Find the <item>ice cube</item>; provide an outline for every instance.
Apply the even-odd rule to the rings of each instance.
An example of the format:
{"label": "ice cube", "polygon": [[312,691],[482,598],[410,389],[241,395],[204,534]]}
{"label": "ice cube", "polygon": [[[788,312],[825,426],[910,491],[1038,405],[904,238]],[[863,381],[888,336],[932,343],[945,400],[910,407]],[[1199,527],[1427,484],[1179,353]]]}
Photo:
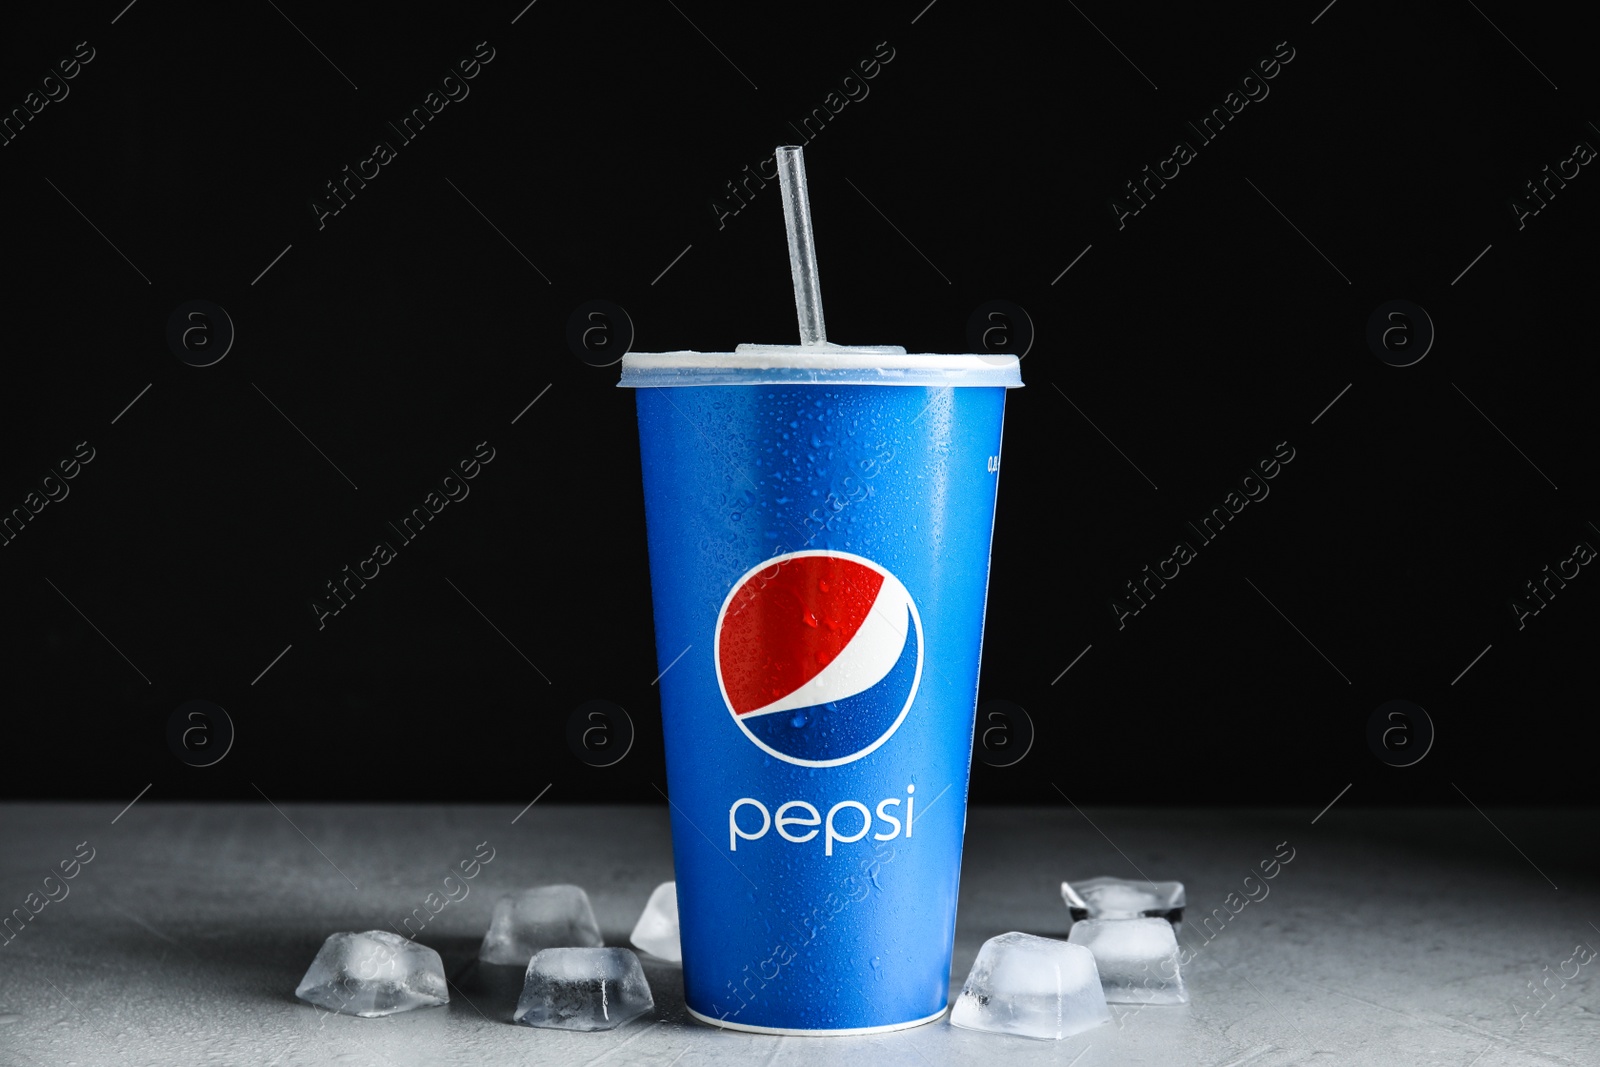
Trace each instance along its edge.
{"label": "ice cube", "polygon": [[513,1017],[515,1022],[536,1027],[584,1031],[610,1030],[654,1009],[652,994],[637,956],[625,948],[547,948],[536,953],[529,962],[522,992]]}
{"label": "ice cube", "polygon": [[681,964],[682,957],[679,936],[678,908],[674,881],[660,884],[653,891],[630,937],[631,944],[657,958]]}
{"label": "ice cube", "polygon": [[1158,917],[1168,919],[1176,928],[1180,928],[1186,898],[1183,883],[1175,881],[1164,882],[1098,877],[1061,885],[1061,893],[1074,922],[1087,918],[1110,919],[1127,919],[1143,917]]}
{"label": "ice cube", "polygon": [[339,932],[327,937],[296,990],[297,998],[335,1012],[371,1018],[419,1008],[448,1004],[449,999],[442,961],[437,951],[389,932],[374,930],[363,933]]}
{"label": "ice cube", "polygon": [[503,896],[494,906],[489,928],[480,947],[478,958],[482,963],[524,966],[537,951],[553,947],[596,947],[604,945],[589,899],[581,887],[563,884],[535,888]]}
{"label": "ice cube", "polygon": [[1012,931],[987,940],[980,950],[949,1019],[951,1024],[962,1028],[1046,1039],[1059,1039],[1088,1030],[1111,1020],[1092,953],[1077,944]]}
{"label": "ice cube", "polygon": [[1074,923],[1069,938],[1069,943],[1083,946],[1093,952],[1106,1001],[1113,1003],[1165,1004],[1187,1003],[1189,999],[1179,970],[1179,947],[1171,924],[1163,918],[1131,918],[1127,919],[1087,919]]}

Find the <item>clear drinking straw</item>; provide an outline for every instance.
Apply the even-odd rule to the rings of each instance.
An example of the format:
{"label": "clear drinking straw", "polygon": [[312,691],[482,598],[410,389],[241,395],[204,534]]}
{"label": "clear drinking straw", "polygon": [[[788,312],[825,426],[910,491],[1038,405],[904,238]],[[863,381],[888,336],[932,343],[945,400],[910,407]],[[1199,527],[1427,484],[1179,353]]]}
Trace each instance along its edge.
{"label": "clear drinking straw", "polygon": [[793,284],[802,346],[826,345],[826,340],[819,281],[802,148],[797,146],[778,147],[775,155],[784,211]]}

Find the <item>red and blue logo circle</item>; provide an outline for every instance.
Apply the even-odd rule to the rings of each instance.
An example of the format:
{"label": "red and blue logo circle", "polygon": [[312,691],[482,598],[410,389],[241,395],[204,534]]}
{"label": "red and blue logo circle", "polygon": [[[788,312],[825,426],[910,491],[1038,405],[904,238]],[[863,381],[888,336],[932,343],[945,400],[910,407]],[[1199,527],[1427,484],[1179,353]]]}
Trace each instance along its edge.
{"label": "red and blue logo circle", "polygon": [[885,568],[861,556],[826,550],[810,550],[776,556],[745,573],[734,585],[717,617],[714,656],[720,690],[736,724],[758,747],[774,757],[800,766],[827,767],[850,763],[877,749],[901,726],[915,698],[922,670],[923,636],[919,613],[906,587]]}

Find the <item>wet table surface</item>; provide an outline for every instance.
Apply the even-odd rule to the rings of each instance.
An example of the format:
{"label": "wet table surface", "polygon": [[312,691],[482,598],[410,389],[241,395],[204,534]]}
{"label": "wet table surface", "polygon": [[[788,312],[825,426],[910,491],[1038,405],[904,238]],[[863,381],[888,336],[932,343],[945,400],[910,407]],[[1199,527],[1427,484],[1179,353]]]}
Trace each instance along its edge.
{"label": "wet table surface", "polygon": [[[623,944],[652,888],[673,875],[665,807],[568,807],[540,803],[517,818],[517,807],[163,803],[147,797],[119,816],[116,803],[0,805],[0,899],[6,912],[43,899],[47,873],[89,850],[63,898],[46,904],[0,947],[0,1063],[11,1065],[319,1065],[841,1063],[915,1067],[970,1062],[1187,1065],[1394,1064],[1463,1067],[1600,1063],[1600,957],[1600,877],[1595,869],[1595,812],[1453,808],[1383,813],[1342,801],[1322,816],[1302,810],[982,808],[970,812],[951,994],[956,994],[982,941],[1010,929],[1063,937],[1070,923],[1057,889],[1062,878],[1110,875],[1184,880],[1189,904],[1182,940],[1196,955],[1185,971],[1191,1004],[1134,1010],[1088,1033],[1053,1042],[956,1030],[943,1021],[896,1033],[854,1038],[773,1037],[717,1030],[692,1021],[683,1008],[681,970],[648,962],[657,1010],[613,1032],[567,1033],[511,1025],[515,992],[484,981],[472,960],[498,894],[534,885],[573,881],[589,890],[607,944]],[[337,930],[388,929],[415,908],[483,841],[495,851],[465,899],[446,905],[417,937],[440,952],[454,986],[449,1006],[371,1020],[323,1013],[297,1001],[292,992],[326,935]],[[1262,860],[1293,851],[1264,898],[1243,905],[1245,880]]]}

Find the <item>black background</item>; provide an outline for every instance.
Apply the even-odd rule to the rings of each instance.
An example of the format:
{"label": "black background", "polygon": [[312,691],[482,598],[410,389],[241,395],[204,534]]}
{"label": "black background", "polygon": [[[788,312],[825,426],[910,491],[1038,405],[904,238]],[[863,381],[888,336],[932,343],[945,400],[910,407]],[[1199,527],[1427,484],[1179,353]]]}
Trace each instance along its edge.
{"label": "black background", "polygon": [[[974,767],[974,801],[1297,804],[1317,810],[1350,784],[1349,803],[1574,803],[1592,796],[1595,578],[1585,569],[1520,630],[1508,601],[1582,539],[1600,545],[1593,462],[1593,237],[1600,192],[1588,166],[1521,228],[1507,201],[1582,140],[1600,145],[1591,46],[1568,10],[1444,3],[1403,10],[1364,0],[1149,10],[1141,5],[809,5],[512,3],[353,8],[116,1],[5,15],[0,107],[19,107],[49,68],[87,40],[95,57],[0,153],[6,269],[0,508],[19,507],[49,466],[86,439],[96,458],[1,551],[5,793],[23,797],[251,798],[467,800],[653,801],[664,784],[633,398],[567,346],[568,315],[592,298],[627,308],[640,352],[793,341],[796,332],[776,183],[720,223],[712,202],[874,52],[894,55],[806,149],[830,340],[966,352],[969,314],[991,298],[1025,307],[1037,333],[1009,408],[980,698],[1026,707],[1038,737],[1014,767]],[[320,631],[309,602],[485,439],[496,459],[400,558]],[[1296,458],[1196,561],[1120,630],[1111,600],[1284,440]],[[321,228],[309,204],[483,40],[494,52],[469,89]],[[1295,57],[1196,159],[1120,228],[1109,203],[1283,41]],[[214,767],[185,767],[166,746],[167,717],[190,698],[224,706],[238,737]],[[166,345],[167,317],[191,298],[224,306],[238,336],[220,364],[188,367]],[[1426,708],[1438,737],[1420,764],[1386,767],[1367,745],[1368,715],[1396,697]],[[1365,342],[1368,314],[1393,298],[1425,307],[1438,338],[1420,364],[1390,367]],[[615,766],[590,768],[567,745],[568,714],[593,698],[626,707],[638,738]]]}

